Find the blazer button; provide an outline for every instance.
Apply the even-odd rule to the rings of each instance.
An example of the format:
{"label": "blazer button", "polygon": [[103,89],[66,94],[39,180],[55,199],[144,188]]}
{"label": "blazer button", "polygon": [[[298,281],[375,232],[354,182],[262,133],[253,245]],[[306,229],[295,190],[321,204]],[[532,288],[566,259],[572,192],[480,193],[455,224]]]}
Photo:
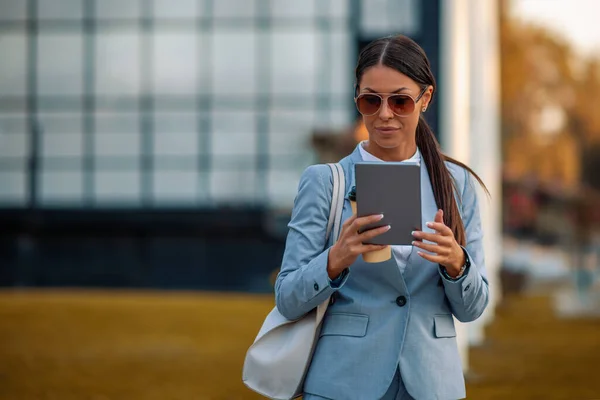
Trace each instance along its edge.
{"label": "blazer button", "polygon": [[405,296],[398,296],[396,300],[396,304],[400,307],[402,307],[406,305],[407,300]]}
{"label": "blazer button", "polygon": [[319,285],[316,283],[315,282],[314,286],[313,286],[315,291],[318,291],[319,289]]}

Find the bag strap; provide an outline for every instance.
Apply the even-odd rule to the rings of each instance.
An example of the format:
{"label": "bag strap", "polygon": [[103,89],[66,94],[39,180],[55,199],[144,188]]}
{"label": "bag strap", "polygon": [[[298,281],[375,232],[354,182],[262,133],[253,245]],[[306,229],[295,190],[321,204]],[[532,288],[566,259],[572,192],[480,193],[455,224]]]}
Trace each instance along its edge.
{"label": "bag strap", "polygon": [[[333,179],[333,185],[331,205],[328,221],[326,237],[326,243],[328,242],[331,234],[331,243],[334,244],[337,240],[339,236],[341,228],[341,223],[345,194],[345,175],[343,169],[339,163],[328,163],[329,167],[331,168]],[[321,322],[330,303],[330,298],[328,298],[317,307],[316,320],[318,326]]]}
{"label": "bag strap", "polygon": [[329,215],[326,236],[326,243],[329,239],[331,235],[332,244],[336,242],[339,236],[341,228],[341,223],[344,200],[345,188],[345,175],[343,169],[339,163],[329,163],[328,165],[331,169],[333,180],[332,198]]}

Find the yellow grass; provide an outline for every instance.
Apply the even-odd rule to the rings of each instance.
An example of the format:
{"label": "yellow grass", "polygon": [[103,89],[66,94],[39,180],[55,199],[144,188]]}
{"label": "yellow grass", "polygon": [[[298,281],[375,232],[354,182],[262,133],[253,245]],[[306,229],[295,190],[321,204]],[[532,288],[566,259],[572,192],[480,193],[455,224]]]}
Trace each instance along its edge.
{"label": "yellow grass", "polygon": [[[254,337],[264,317],[272,306],[272,296],[235,295],[231,294],[99,291],[1,291],[0,296],[0,399],[88,400],[259,399],[241,383],[241,370],[244,353]],[[600,398],[600,379],[596,378],[600,362],[600,323],[593,321],[564,322],[553,317],[546,298],[519,298],[509,300],[488,332],[489,345],[472,350],[471,364],[478,379],[469,383],[468,394],[472,399],[585,399]]]}
{"label": "yellow grass", "polygon": [[143,399],[147,400],[184,399],[258,399],[241,383],[241,368],[245,351],[254,338],[261,320],[273,304],[270,297],[211,294],[185,294],[102,292],[5,292],[0,295],[0,399],[54,399],[58,400]]}

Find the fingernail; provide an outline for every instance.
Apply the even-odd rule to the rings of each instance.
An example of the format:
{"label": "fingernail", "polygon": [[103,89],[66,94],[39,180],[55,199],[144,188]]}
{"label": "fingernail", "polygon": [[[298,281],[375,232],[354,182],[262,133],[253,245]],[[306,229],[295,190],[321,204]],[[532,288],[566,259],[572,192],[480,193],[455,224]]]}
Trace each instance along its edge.
{"label": "fingernail", "polygon": [[384,215],[382,214],[379,215],[379,220],[383,219],[384,217]]}
{"label": "fingernail", "polygon": [[386,227],[386,231],[391,229],[391,225],[387,225]]}
{"label": "fingernail", "polygon": [[423,252],[418,252],[417,254],[420,256],[424,255],[423,254]]}
{"label": "fingernail", "polygon": [[413,236],[415,236],[417,232],[416,231],[412,231],[411,234]]}
{"label": "fingernail", "polygon": [[412,245],[415,246],[417,245],[417,242],[416,241],[412,241]]}
{"label": "fingernail", "polygon": [[433,223],[431,222],[427,222],[426,225],[431,228],[433,225]]}

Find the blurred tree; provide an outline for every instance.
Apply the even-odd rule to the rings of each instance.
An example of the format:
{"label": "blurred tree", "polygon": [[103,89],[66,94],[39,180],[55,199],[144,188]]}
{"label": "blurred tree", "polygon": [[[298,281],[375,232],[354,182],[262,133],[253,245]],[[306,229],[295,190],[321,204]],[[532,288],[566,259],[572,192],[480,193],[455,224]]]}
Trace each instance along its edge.
{"label": "blurred tree", "polygon": [[543,184],[560,186],[564,189],[576,189],[583,180],[594,174],[586,170],[595,164],[587,158],[598,156],[598,152],[585,151],[591,144],[600,142],[600,115],[597,111],[597,106],[600,102],[600,60],[587,58],[575,52],[567,42],[549,30],[523,22],[510,14],[510,1],[504,0],[500,2],[501,72],[502,92],[501,105],[503,152],[506,177],[519,180],[532,175]]}

